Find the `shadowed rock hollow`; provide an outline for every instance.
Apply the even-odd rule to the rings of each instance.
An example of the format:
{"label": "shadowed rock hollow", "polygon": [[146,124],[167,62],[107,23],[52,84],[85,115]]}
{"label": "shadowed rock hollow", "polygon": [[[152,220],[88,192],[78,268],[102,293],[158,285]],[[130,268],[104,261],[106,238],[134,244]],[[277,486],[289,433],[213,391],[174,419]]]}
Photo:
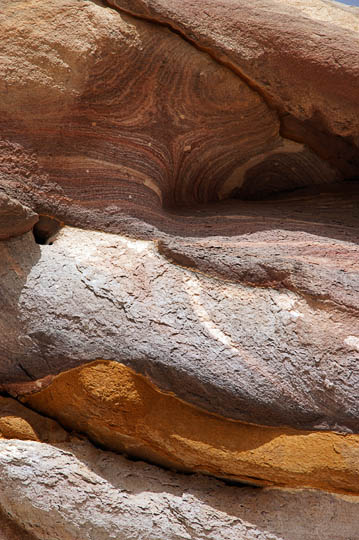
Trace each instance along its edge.
{"label": "shadowed rock hollow", "polygon": [[[327,538],[346,540],[357,528],[351,512],[358,494],[359,226],[358,11],[323,0],[262,0],[249,4],[241,0],[191,2],[186,0],[108,0],[4,0],[0,10],[0,244],[0,423],[0,468],[4,486],[0,508],[35,538],[111,538],[111,523],[128,538],[207,538],[320,539],[322,524],[333,507],[338,514],[349,511],[351,523],[325,532]],[[200,487],[192,502],[201,514],[197,525],[171,491],[166,499],[143,496],[153,515],[162,514],[167,503],[178,509],[160,522],[148,520],[135,486],[130,484],[131,500],[124,515],[99,517],[91,506],[92,497],[123,505],[123,480],[146,469],[144,492],[167,482],[162,471],[103,453],[105,448],[179,471],[204,473],[232,481],[284,489],[280,491],[230,488],[219,514]],[[260,519],[250,502],[247,514],[232,508],[231,496],[268,506],[268,497],[286,498],[287,518],[303,502],[305,529],[289,517],[289,529]],[[94,475],[99,459],[120,470],[115,484]],[[46,467],[61,461],[66,475],[48,475]],[[134,531],[125,515],[136,516],[144,525]],[[228,489],[213,479],[216,500]],[[64,429],[87,438],[101,450],[70,436]],[[171,473],[184,493],[188,489],[180,474]],[[311,509],[313,499],[325,508],[315,516]],[[75,497],[84,499],[83,510],[72,508]],[[253,531],[242,524],[249,515],[254,519]],[[221,523],[208,528],[203,514]],[[298,488],[313,488],[341,495],[302,491]],[[82,459],[90,470],[82,477]],[[69,488],[74,474],[78,487]],[[92,530],[82,524],[90,518]],[[17,490],[21,504],[12,499]],[[66,504],[62,494],[72,493]]]}

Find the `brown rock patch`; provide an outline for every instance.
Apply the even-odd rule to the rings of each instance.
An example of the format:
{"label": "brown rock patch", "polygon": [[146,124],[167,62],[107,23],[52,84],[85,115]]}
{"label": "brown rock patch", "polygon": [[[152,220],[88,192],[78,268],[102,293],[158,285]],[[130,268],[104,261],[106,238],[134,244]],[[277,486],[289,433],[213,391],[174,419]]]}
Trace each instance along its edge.
{"label": "brown rock patch", "polygon": [[29,231],[35,225],[38,220],[38,215],[29,208],[10,198],[4,193],[0,192],[0,241],[10,237],[17,236]]}
{"label": "brown rock patch", "polygon": [[0,397],[0,438],[9,439],[32,440],[32,441],[53,443],[69,441],[69,435],[53,420],[46,418],[27,408],[11,398]]}

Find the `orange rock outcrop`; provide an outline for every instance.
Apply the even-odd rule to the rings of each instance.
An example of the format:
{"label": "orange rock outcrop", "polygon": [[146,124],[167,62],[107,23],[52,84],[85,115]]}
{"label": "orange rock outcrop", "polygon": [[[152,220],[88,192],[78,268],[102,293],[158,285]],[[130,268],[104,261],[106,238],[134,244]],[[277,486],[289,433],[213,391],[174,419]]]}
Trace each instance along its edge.
{"label": "orange rock outcrop", "polygon": [[359,493],[359,435],[343,435],[330,432],[317,432],[301,431],[288,428],[273,428],[246,424],[219,417],[185,403],[172,395],[163,393],[144,377],[115,362],[97,361],[57,376],[48,388],[23,400],[33,408],[58,420],[62,425],[85,434],[93,441],[105,447],[180,470],[202,472],[233,480],[261,485],[274,485],[286,487],[312,487],[331,491]]}

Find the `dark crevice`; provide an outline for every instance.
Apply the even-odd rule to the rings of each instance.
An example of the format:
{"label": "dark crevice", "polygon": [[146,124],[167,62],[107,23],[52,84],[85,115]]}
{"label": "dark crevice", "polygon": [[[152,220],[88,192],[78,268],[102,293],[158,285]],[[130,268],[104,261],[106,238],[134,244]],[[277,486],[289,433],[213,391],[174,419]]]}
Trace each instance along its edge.
{"label": "dark crevice", "polygon": [[[249,477],[248,475],[248,482],[244,481],[245,480],[241,481],[231,479],[221,478],[220,479],[224,484],[231,487],[246,488],[257,489],[259,490],[264,489],[264,486],[258,484],[263,483],[263,480],[260,479],[255,477]],[[253,482],[257,482],[258,483],[253,483],[249,481],[253,479]]]}
{"label": "dark crevice", "polygon": [[299,196],[315,197],[321,194],[345,191],[345,183],[359,181],[359,179],[344,179],[339,182],[335,182],[319,184],[291,185],[285,182],[285,178],[278,180],[277,184],[273,182],[270,186],[256,186],[250,181],[246,182],[240,187],[234,189],[230,194],[229,199],[252,202],[278,201],[287,198],[288,202],[293,199],[293,196]]}
{"label": "dark crevice", "polygon": [[310,149],[325,162],[329,163],[331,167],[339,172],[343,180],[359,177],[359,149],[351,137],[345,137],[330,133],[329,129],[322,129],[326,124],[325,120],[319,112],[315,112],[310,120],[300,120],[287,113],[280,115],[280,135],[284,138],[292,140],[301,144],[305,144]]}
{"label": "dark crevice", "polygon": [[253,187],[253,185],[247,186],[246,182],[240,187],[234,189],[230,194],[229,199],[235,199],[245,201],[261,201],[270,200],[276,197],[281,196],[285,196],[290,194],[295,193],[305,192],[309,186],[308,185],[302,186],[285,186],[285,179],[282,180],[282,185],[272,186],[272,189],[263,190]]}
{"label": "dark crevice", "polygon": [[35,378],[25,367],[24,368],[20,362],[18,365],[19,367],[22,371],[29,379],[33,381],[36,380],[36,376]]}
{"label": "dark crevice", "polygon": [[54,241],[56,235],[63,226],[63,224],[58,220],[50,216],[40,215],[39,220],[33,228],[33,233],[36,243],[42,245],[52,245]]}

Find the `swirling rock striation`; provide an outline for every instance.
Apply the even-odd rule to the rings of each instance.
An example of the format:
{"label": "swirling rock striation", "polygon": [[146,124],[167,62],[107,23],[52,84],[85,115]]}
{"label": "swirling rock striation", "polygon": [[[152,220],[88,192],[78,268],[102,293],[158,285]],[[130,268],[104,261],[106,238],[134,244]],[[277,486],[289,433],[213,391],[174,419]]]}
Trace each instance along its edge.
{"label": "swirling rock striation", "polygon": [[[140,20],[93,2],[66,0],[48,2],[29,0],[25,3],[7,0],[4,4],[0,24],[6,37],[1,44],[0,82],[2,94],[0,178],[6,192],[42,214],[50,215],[73,225],[105,229],[111,224],[113,233],[124,229],[123,216],[133,216],[157,224],[168,219],[162,208],[204,203],[238,193],[245,197],[255,198],[264,194],[308,185],[328,183],[355,176],[359,161],[348,141],[339,161],[319,151],[311,134],[294,136],[287,130],[292,141],[281,134],[280,114],[268,105],[259,92],[238,72],[217,61],[216,48],[237,39],[238,29],[222,28],[225,15],[212,6],[210,28],[217,37],[209,54],[185,39],[162,25]],[[249,12],[236,9],[236,17],[227,19],[238,25],[239,12],[247,28],[253,24],[252,33],[268,15],[268,9],[258,10],[256,25]],[[295,45],[294,35],[304,25],[302,15],[281,6],[281,22],[296,13],[299,26],[289,30],[291,48]],[[278,72],[279,57],[274,65],[267,59],[261,62],[279,79],[282,88],[287,80],[293,88],[291,73]],[[198,14],[188,19],[185,1],[181,7],[174,2],[172,8],[190,26]],[[337,84],[344,85],[344,71],[332,73],[334,93]],[[303,52],[301,75],[313,60]],[[135,15],[141,14],[140,2],[132,5]],[[329,47],[326,39],[318,37],[322,47]],[[311,82],[318,80],[316,72],[309,74]],[[291,104],[298,101],[297,97],[288,99]],[[277,19],[276,3],[272,15]],[[327,148],[326,138],[321,146]],[[355,71],[354,60],[350,68]]]}
{"label": "swirling rock striation", "polygon": [[358,43],[359,17],[355,11],[346,10],[335,4],[321,0],[311,0],[305,3],[298,0],[261,0],[250,4],[242,0],[227,0],[217,3],[205,0],[200,4],[187,0],[107,0],[108,4],[143,19],[170,26],[199,48],[208,52],[219,61],[229,66],[264,96],[266,100],[277,107],[284,113],[289,114],[300,120],[310,121],[323,131],[351,138],[358,145],[357,99],[358,91],[359,47]]}
{"label": "swirling rock striation", "polygon": [[[1,15],[0,87],[3,98],[0,105],[0,390],[85,435],[98,444],[184,471],[196,471],[261,485],[306,486],[347,493],[358,493],[358,361],[359,357],[358,184],[342,181],[359,177],[357,85],[358,81],[357,16],[316,0],[304,6],[297,2],[224,0],[221,4],[146,0],[99,2],[80,0],[4,0]],[[17,407],[12,420],[3,397],[0,433],[4,436],[46,441],[46,434],[34,428],[35,416],[24,418]],[[0,441],[2,449],[10,448],[10,457],[3,460],[4,479],[11,478],[12,452],[49,452],[50,460],[64,457],[51,447]],[[86,534],[77,522],[83,517],[67,507],[56,514],[69,538]],[[44,510],[39,510],[38,538],[54,534]],[[4,494],[1,504],[31,528],[21,509]],[[108,525],[95,516],[93,527],[108,537]],[[23,487],[24,507],[35,492]],[[110,486],[99,484],[98,498]],[[64,435],[55,430],[53,444]],[[41,501],[44,493],[41,486],[35,490]],[[189,538],[203,534],[185,530]],[[72,457],[67,465],[79,469]],[[160,525],[155,534],[164,534]]]}

